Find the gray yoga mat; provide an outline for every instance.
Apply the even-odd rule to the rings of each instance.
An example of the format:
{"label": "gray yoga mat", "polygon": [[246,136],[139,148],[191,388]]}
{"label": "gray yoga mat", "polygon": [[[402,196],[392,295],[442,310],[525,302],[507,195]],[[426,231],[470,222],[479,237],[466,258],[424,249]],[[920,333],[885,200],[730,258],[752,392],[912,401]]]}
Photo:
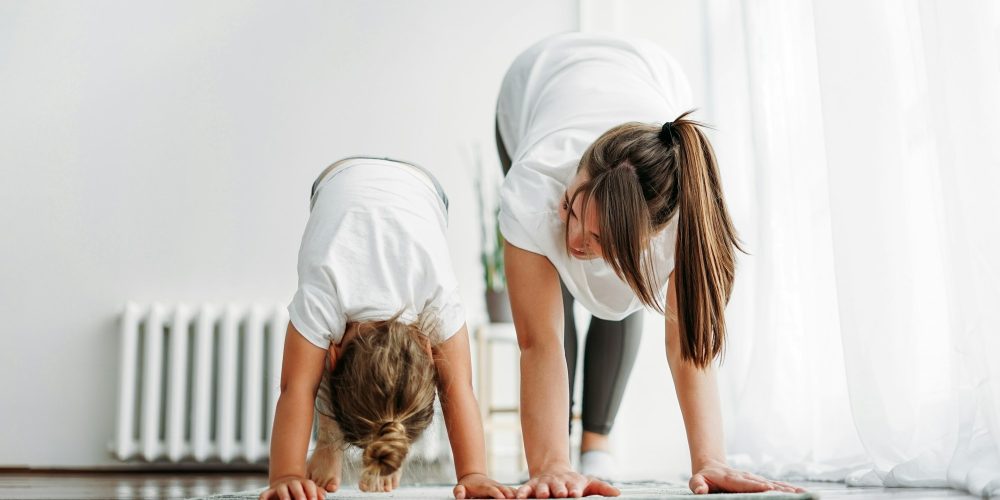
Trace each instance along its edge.
{"label": "gray yoga mat", "polygon": [[[403,486],[390,493],[365,493],[353,488],[346,488],[328,495],[326,499],[363,500],[390,499],[438,500],[453,499],[452,492],[453,485],[441,485],[437,486]],[[613,484],[621,490],[621,498],[638,499],[675,499],[682,498],[690,500],[693,494],[685,485],[659,482],[626,482]],[[779,500],[804,500],[819,499],[818,495],[810,492],[797,493],[767,492],[761,493],[727,494],[714,494],[707,496],[705,500],[721,500],[725,499],[740,500],[758,499]],[[255,500],[263,489],[195,498],[194,500]],[[612,498],[606,497],[592,496],[587,499]]]}

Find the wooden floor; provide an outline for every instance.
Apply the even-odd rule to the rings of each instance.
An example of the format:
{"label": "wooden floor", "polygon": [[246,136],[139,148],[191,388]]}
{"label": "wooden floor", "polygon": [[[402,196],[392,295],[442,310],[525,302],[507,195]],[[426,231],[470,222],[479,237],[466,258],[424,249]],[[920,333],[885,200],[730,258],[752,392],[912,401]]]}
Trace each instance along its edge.
{"label": "wooden floor", "polygon": [[[250,490],[265,486],[267,481],[266,473],[138,473],[100,472],[80,473],[58,472],[10,471],[0,473],[0,499],[20,499],[27,500],[50,499],[54,500],[69,499],[91,500],[102,499],[182,499],[206,495]],[[870,488],[852,488],[839,483],[799,483],[804,487],[818,493],[825,499],[849,498],[854,499],[881,499],[888,500],[950,498],[977,498],[962,492],[942,489]]]}

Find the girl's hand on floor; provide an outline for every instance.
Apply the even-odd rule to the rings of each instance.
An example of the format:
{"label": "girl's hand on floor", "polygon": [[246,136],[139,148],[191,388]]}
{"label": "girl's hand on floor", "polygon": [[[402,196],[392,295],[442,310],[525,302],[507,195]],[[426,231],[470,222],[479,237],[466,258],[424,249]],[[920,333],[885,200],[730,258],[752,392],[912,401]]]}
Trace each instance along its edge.
{"label": "girl's hand on floor", "polygon": [[464,475],[458,482],[453,491],[455,498],[459,500],[477,498],[512,499],[516,497],[514,489],[491,479],[484,474],[476,473]]}
{"label": "girl's hand on floor", "polygon": [[517,498],[520,499],[532,497],[541,499],[554,498],[579,497],[592,495],[611,496],[620,496],[620,491],[606,482],[590,476],[584,476],[567,467],[544,471],[517,489]]}
{"label": "girl's hand on floor", "polygon": [[734,469],[724,463],[716,461],[711,461],[693,475],[689,483],[690,489],[696,494],[702,494],[722,492],[745,493],[771,491],[778,491],[794,493],[802,493],[806,490],[787,483],[769,480],[760,476]]}
{"label": "girl's hand on floor", "polygon": [[318,486],[312,481],[301,477],[293,476],[276,479],[268,489],[261,493],[258,500],[321,500],[325,497],[327,493],[324,488]]}

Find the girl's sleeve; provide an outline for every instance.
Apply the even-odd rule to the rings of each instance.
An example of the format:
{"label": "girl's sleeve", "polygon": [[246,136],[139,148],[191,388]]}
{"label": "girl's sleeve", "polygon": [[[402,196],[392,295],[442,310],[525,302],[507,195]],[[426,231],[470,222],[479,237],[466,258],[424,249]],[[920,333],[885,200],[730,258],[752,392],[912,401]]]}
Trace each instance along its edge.
{"label": "girl's sleeve", "polygon": [[323,273],[304,273],[300,269],[299,287],[288,307],[290,321],[301,334],[310,342],[320,348],[327,349],[331,343],[339,343],[343,336],[347,324],[333,284]]}

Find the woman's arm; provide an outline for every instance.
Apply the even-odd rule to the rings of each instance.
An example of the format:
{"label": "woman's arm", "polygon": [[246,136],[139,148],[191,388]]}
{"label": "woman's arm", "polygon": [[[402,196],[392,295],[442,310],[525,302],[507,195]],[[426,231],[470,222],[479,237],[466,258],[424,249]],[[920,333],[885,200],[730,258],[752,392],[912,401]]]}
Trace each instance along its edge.
{"label": "woman's arm", "polygon": [[667,299],[668,310],[666,316],[666,345],[667,357],[686,431],[691,459],[692,475],[689,486],[693,492],[698,494],[723,491],[734,492],[755,492],[772,490],[800,492],[805,490],[777,481],[771,481],[755,475],[730,468],[726,463],[720,401],[714,364],[702,369],[682,359],[679,328],[676,319],[677,308],[673,273],[669,279]]}
{"label": "woman's arm", "polygon": [[439,379],[439,390],[442,408],[455,463],[457,482],[454,492],[455,498],[514,498],[514,490],[488,478],[486,468],[485,447],[482,422],[472,386],[472,376],[470,350],[467,325],[463,325],[459,331],[445,342],[435,347],[435,364]]}
{"label": "woman's arm", "polygon": [[524,498],[532,494],[538,498],[593,495],[618,496],[618,490],[599,480],[586,478],[572,470],[569,457],[568,426],[569,405],[568,378],[563,342],[563,321],[562,296],[557,272],[549,260],[545,257],[505,243],[504,253],[506,277],[520,353],[521,385],[521,418],[523,438],[531,479],[518,490],[518,498]]}
{"label": "woman's arm", "polygon": [[326,492],[306,478],[306,458],[313,421],[313,411],[317,389],[323,372],[327,350],[317,347],[308,341],[289,323],[285,337],[280,384],[280,392],[275,414],[271,438],[269,476],[270,488],[260,495],[260,499],[276,498],[313,499],[324,496]]}

